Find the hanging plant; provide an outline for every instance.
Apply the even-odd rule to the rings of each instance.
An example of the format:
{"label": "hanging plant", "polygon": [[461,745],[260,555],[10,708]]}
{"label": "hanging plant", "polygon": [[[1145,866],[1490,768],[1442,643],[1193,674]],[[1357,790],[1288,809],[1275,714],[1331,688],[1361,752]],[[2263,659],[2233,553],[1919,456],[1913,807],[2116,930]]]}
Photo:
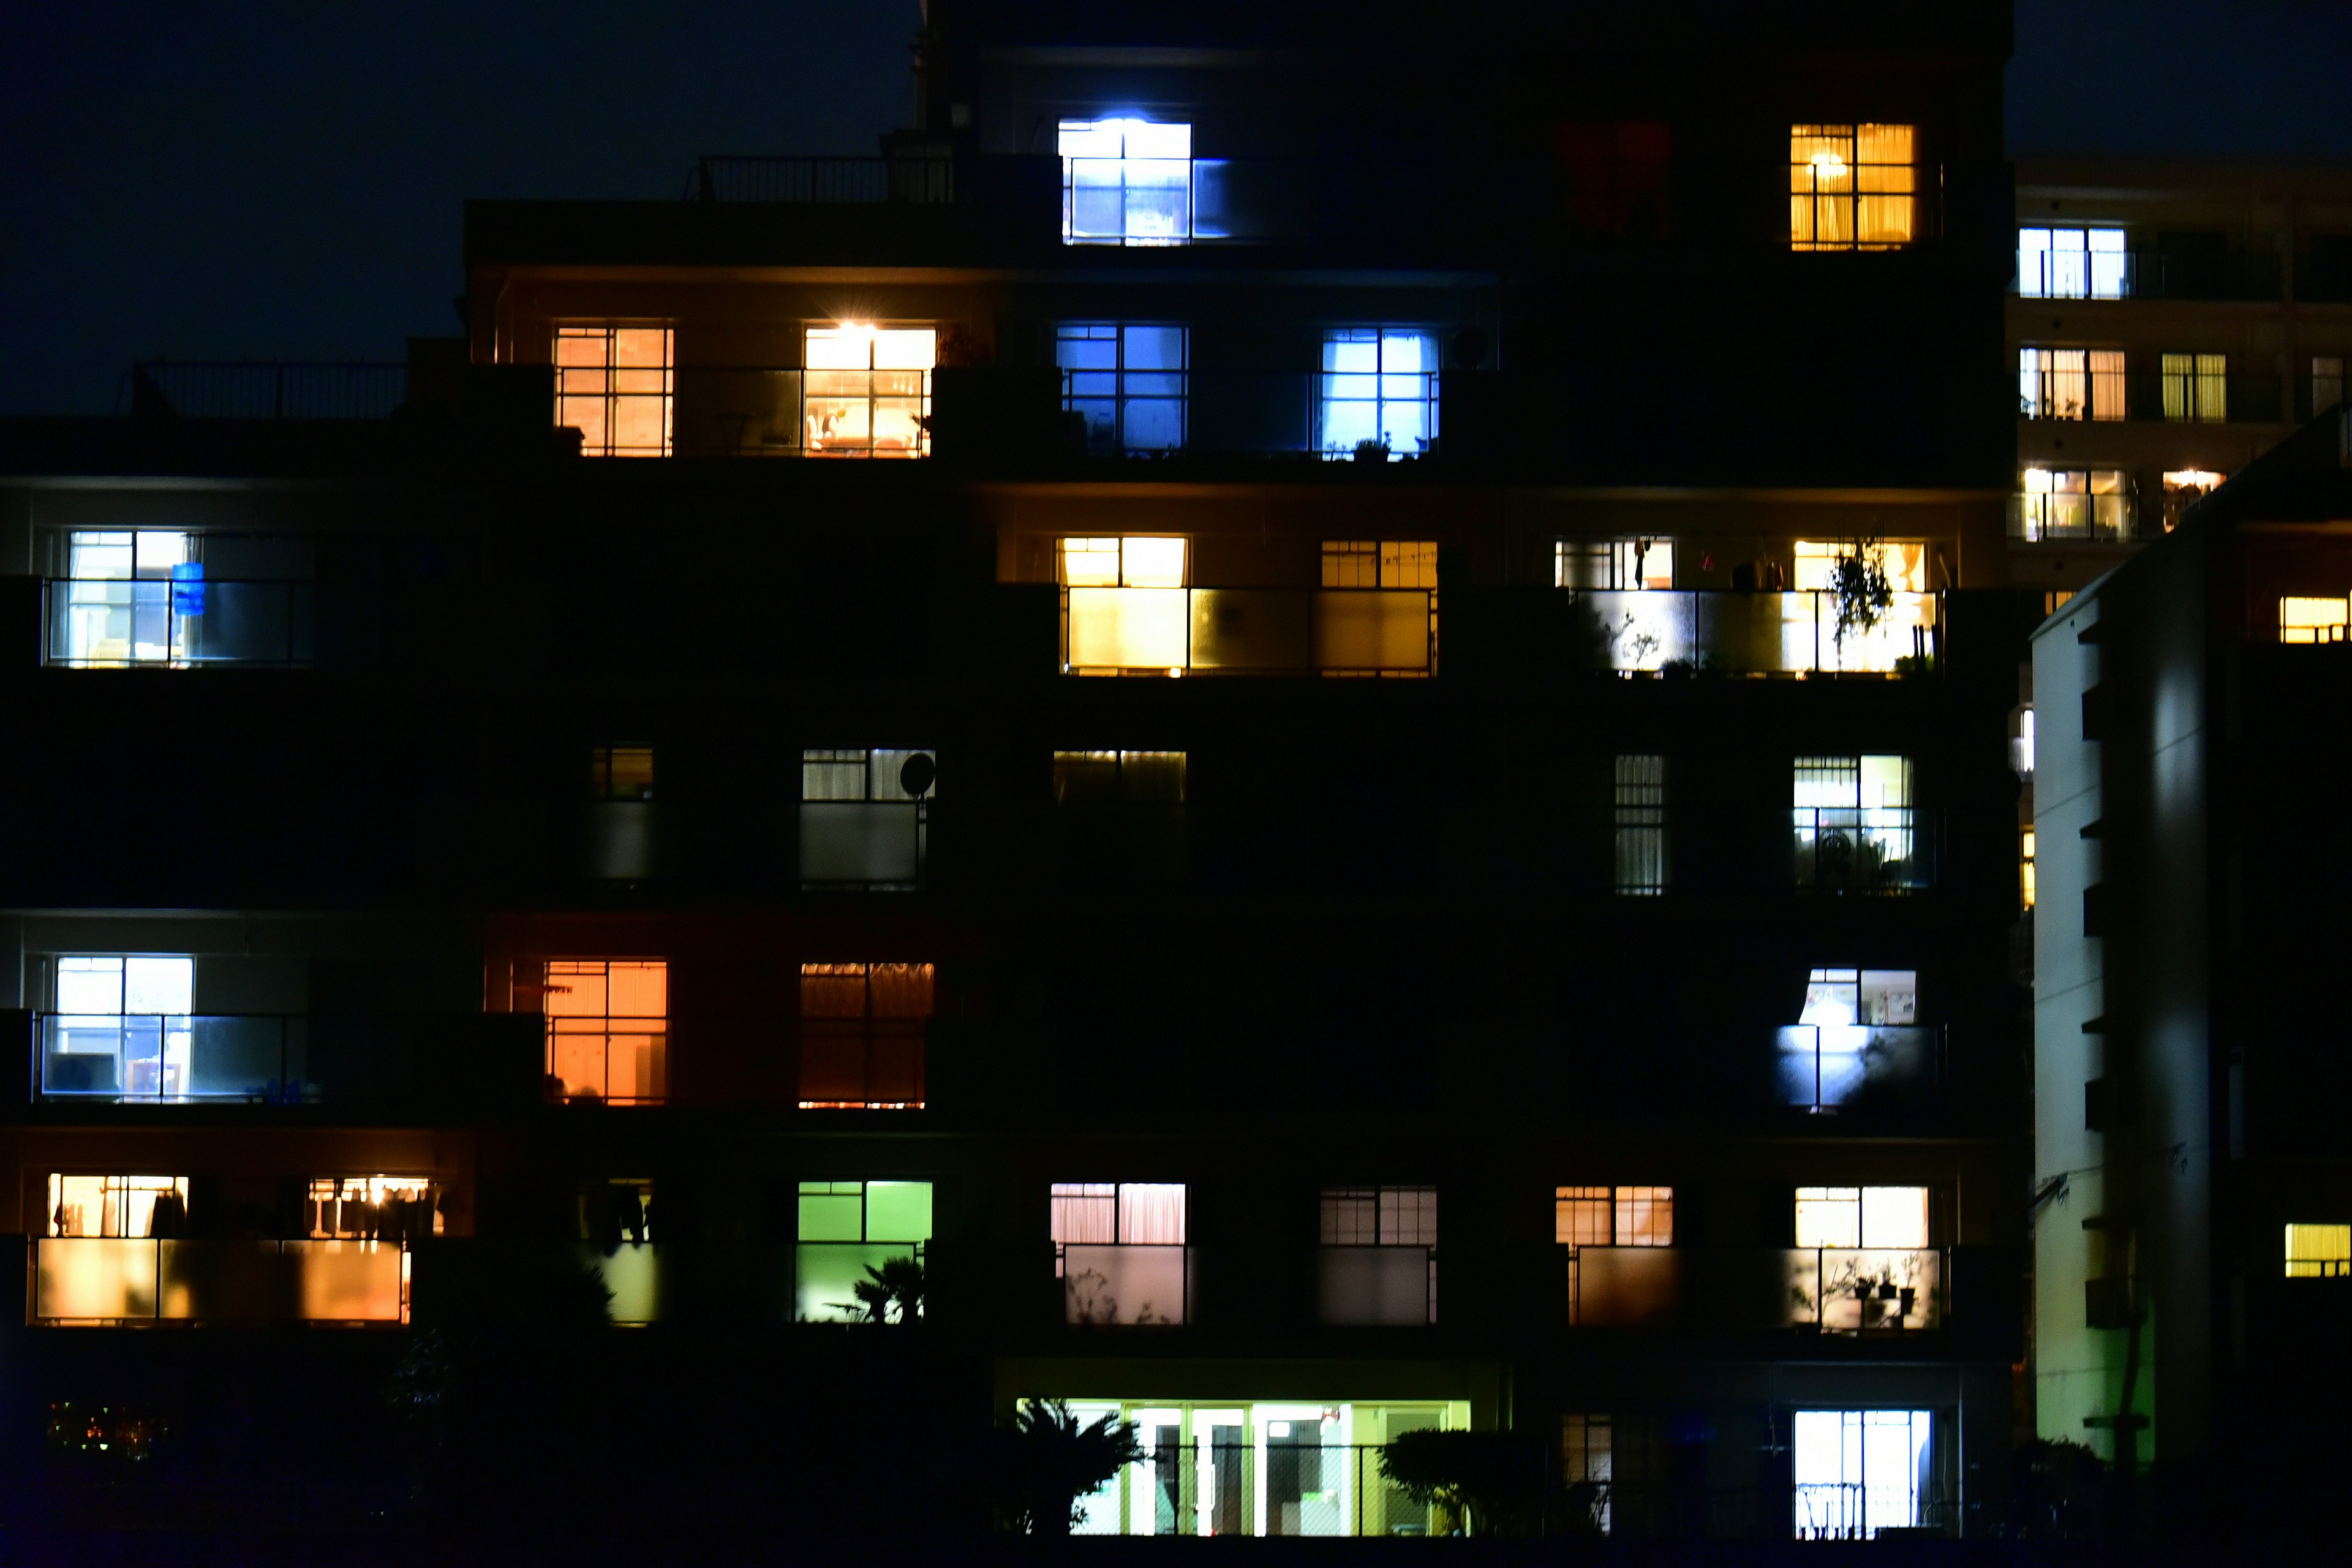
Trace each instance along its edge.
{"label": "hanging plant", "polygon": [[1883,546],[1876,539],[1865,539],[1851,543],[1833,559],[1830,577],[1836,607],[1834,640],[1841,647],[1849,630],[1866,633],[1874,627],[1893,602],[1893,593],[1885,569]]}

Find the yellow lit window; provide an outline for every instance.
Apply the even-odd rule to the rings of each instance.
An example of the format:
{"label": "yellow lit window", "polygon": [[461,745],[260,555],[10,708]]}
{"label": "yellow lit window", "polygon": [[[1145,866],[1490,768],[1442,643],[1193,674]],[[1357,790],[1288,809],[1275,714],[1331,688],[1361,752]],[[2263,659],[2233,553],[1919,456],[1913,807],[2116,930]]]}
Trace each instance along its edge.
{"label": "yellow lit window", "polygon": [[2120,420],[2126,416],[2125,354],[2121,350],[2051,349],[2028,347],[2020,350],[2020,411],[2027,418],[2069,420]]}
{"label": "yellow lit window", "polygon": [[1909,125],[1864,124],[1797,124],[1790,129],[1790,244],[1798,250],[1887,249],[1908,245],[1915,237],[1915,132]]}
{"label": "yellow lit window", "polygon": [[2167,353],[2160,355],[2162,403],[2165,419],[2175,421],[2220,422],[2227,419],[2227,355],[2216,353]]}
{"label": "yellow lit window", "polygon": [[[1836,542],[1797,541],[1793,546],[1791,586],[1797,592],[1831,591],[1835,562],[1852,547]],[[1887,542],[1877,546],[1877,558],[1894,592],[1926,593],[1927,546],[1923,542]]]}
{"label": "yellow lit window", "polygon": [[2347,615],[2347,599],[2341,597],[2282,596],[2279,601],[2279,642],[2286,644],[2341,643],[2347,640],[2347,621],[2352,621],[2352,615]]}
{"label": "yellow lit window", "polygon": [[2284,1273],[2287,1278],[2341,1278],[2352,1276],[2352,1225],[2289,1224],[2284,1226]]}
{"label": "yellow lit window", "polygon": [[1322,585],[1326,587],[1433,589],[1437,586],[1437,544],[1433,541],[1325,541],[1322,547]]}
{"label": "yellow lit window", "polygon": [[2021,887],[2023,908],[2032,909],[2036,900],[2036,872],[2035,868],[2036,834],[2034,829],[2029,827],[2022,830],[2021,837]]}
{"label": "yellow lit window", "polygon": [[1178,673],[1191,663],[1191,611],[1186,592],[1187,541],[1181,537],[1130,536],[1102,538],[1066,538],[1058,542],[1057,575],[1063,586],[1064,664],[1066,670],[1141,670]]}
{"label": "yellow lit window", "polygon": [[1180,537],[1129,536],[1107,538],[1066,538],[1059,541],[1059,576],[1063,586],[1183,587],[1186,580],[1186,541]]}
{"label": "yellow lit window", "polygon": [[804,344],[803,396],[806,449],[816,456],[911,458],[928,455],[931,374],[936,363],[937,330],[929,328],[878,328],[863,322],[807,329]]}
{"label": "yellow lit window", "polygon": [[556,384],[556,425],[581,429],[583,454],[593,457],[663,457],[671,451],[673,334],[667,327],[558,327],[553,345]]}
{"label": "yellow lit window", "polygon": [[2044,617],[2053,615],[2072,599],[2074,592],[2070,590],[2053,590],[2044,594]]}
{"label": "yellow lit window", "polygon": [[184,1234],[189,1184],[186,1176],[133,1175],[83,1175],[53,1173],[48,1177],[49,1236],[59,1237],[177,1237]]}
{"label": "yellow lit window", "polygon": [[644,1103],[660,1101],[666,1091],[667,963],[662,961],[560,960],[547,962],[542,994],[546,1019],[548,1089],[551,1098],[564,1100]]}

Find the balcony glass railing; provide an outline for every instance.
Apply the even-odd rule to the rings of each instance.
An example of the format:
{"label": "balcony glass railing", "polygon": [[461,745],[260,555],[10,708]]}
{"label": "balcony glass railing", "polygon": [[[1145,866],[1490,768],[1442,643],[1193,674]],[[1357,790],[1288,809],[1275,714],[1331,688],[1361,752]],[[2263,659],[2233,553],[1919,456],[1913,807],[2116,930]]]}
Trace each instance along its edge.
{"label": "balcony glass railing", "polygon": [[1321,1441],[1309,1406],[1295,1421],[1266,1423],[1284,1436],[1252,1435],[1241,1424],[1196,1426],[1193,1442],[1179,1442],[1173,1426],[1151,1429],[1154,1443],[1146,1457],[1079,1501],[1084,1519],[1072,1532],[1080,1535],[1320,1537],[1427,1536],[1453,1531],[1456,1520],[1431,1503],[1415,1503],[1386,1476],[1379,1446]]}
{"label": "balcony glass railing", "polygon": [[38,1238],[35,1244],[34,1318],[42,1322],[214,1321],[398,1323],[407,1317],[407,1255],[399,1242],[313,1239],[273,1241],[69,1237]]}
{"label": "balcony glass railing", "polygon": [[1774,593],[1569,590],[1584,619],[1581,640],[1590,658],[1601,668],[1622,672],[1701,671],[1742,674],[1898,673],[1910,659],[1924,667],[1937,650],[1942,599],[1937,594],[1899,592],[1874,626],[1838,635],[1837,596],[1830,592]]}
{"label": "balcony glass railing", "polygon": [[1789,1026],[1778,1030],[1778,1086],[1781,1103],[1821,1110],[1913,1102],[1933,1092],[1937,1079],[1936,1031],[1917,1026]]}
{"label": "balcony glass railing", "polygon": [[1188,1321],[1192,1255],[1190,1247],[1172,1245],[1068,1245],[1063,1250],[1066,1320],[1072,1324],[1181,1324]]}
{"label": "balcony glass railing", "polygon": [[1797,1248],[1784,1255],[1790,1327],[1816,1326],[1824,1332],[1853,1333],[1927,1330],[1942,1326],[1942,1253],[1931,1248]]}
{"label": "balcony glass railing", "polygon": [[[869,1321],[867,1308],[857,1298],[856,1287],[873,1283],[867,1269],[878,1270],[894,1259],[921,1259],[925,1247],[919,1242],[801,1242],[794,1247],[793,1314],[796,1321],[809,1322],[851,1322]],[[894,1305],[892,1321],[898,1321]]]}
{"label": "balcony glass railing", "polygon": [[1905,893],[1932,887],[1935,876],[1933,814],[1909,807],[1793,807],[1795,882],[1801,889],[1822,892]]}
{"label": "balcony glass railing", "polygon": [[2020,492],[2008,498],[2008,537],[2031,542],[2051,541],[2131,542],[2137,537],[2136,498],[2130,495],[2043,492]]}
{"label": "balcony glass railing", "polygon": [[1800,1329],[1849,1334],[1923,1331],[1944,1327],[1948,1310],[1945,1291],[1947,1254],[1939,1248],[1686,1248],[1580,1246],[1570,1250],[1570,1319],[1578,1327],[1681,1327],[1735,1331]]}
{"label": "balcony glass railing", "polygon": [[1432,1247],[1404,1246],[1330,1246],[1318,1249],[1318,1304],[1321,1321],[1335,1325],[1424,1326],[1437,1321],[1436,1261]]}
{"label": "balcony glass railing", "polygon": [[58,579],[46,583],[44,662],[72,668],[304,667],[313,662],[313,584],[287,581],[239,582],[187,580]]}
{"label": "balcony glass railing", "polygon": [[51,1099],[91,1099],[110,1101],[299,1100],[319,1098],[321,1087],[309,1078],[309,1020],[298,1016],[44,1015],[38,1018],[40,1095]]}
{"label": "balcony glass railing", "polygon": [[1063,668],[1069,673],[1131,671],[1218,674],[1428,674],[1435,668],[1433,594],[1425,590],[1071,587],[1064,591]]}

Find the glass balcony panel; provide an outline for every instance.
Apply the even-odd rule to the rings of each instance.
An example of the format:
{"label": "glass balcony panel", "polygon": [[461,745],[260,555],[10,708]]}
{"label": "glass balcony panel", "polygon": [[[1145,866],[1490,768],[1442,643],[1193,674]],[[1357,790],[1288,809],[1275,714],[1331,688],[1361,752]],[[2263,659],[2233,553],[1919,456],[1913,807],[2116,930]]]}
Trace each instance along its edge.
{"label": "glass balcony panel", "polygon": [[1427,670],[1430,663],[1430,595],[1423,590],[1362,590],[1318,593],[1315,601],[1315,667],[1324,670]]}
{"label": "glass balcony panel", "polygon": [[866,1310],[855,1295],[855,1286],[871,1280],[866,1268],[879,1269],[889,1259],[919,1258],[919,1248],[911,1243],[850,1242],[805,1242],[795,1247],[793,1311],[797,1321],[819,1322],[866,1321]]}
{"label": "glass balcony panel", "polygon": [[362,1321],[396,1322],[402,1320],[402,1247],[398,1243],[371,1240],[294,1239],[282,1244],[286,1255],[296,1262],[300,1319],[309,1321]]}
{"label": "glass balcony panel", "polygon": [[664,1298],[662,1259],[659,1247],[654,1243],[622,1242],[609,1253],[593,1244],[581,1244],[573,1253],[580,1267],[596,1277],[612,1295],[608,1310],[612,1322],[621,1325],[645,1325],[659,1321]]}
{"label": "glass balcony panel", "polygon": [[1066,663],[1079,668],[1181,668],[1189,663],[1187,639],[1191,617],[1186,591],[1180,588],[1074,588],[1067,590],[1068,631]]}
{"label": "glass balcony panel", "polygon": [[158,1243],[146,1238],[42,1237],[37,1242],[35,1318],[53,1321],[149,1320],[157,1316]]}
{"label": "glass balcony panel", "polygon": [[803,883],[911,887],[919,881],[922,867],[922,829],[919,806],[914,802],[810,801],[800,805],[800,876]]}
{"label": "glass balcony panel", "polygon": [[1672,1247],[1580,1246],[1575,1252],[1572,1321],[1579,1326],[1645,1326],[1669,1321],[1679,1306],[1681,1291],[1681,1256]]}
{"label": "glass balcony panel", "polygon": [[1308,668],[1311,633],[1308,603],[1297,590],[1200,589],[1192,593],[1191,668],[1209,669],[1301,670]]}
{"label": "glass balcony panel", "polygon": [[1321,1321],[1335,1325],[1424,1326],[1434,1320],[1433,1263],[1429,1247],[1394,1246],[1325,1246],[1318,1250],[1318,1295]]}
{"label": "glass balcony panel", "polygon": [[1186,1321],[1190,1249],[1183,1247],[1135,1245],[1071,1245],[1065,1249],[1066,1320],[1074,1324],[1180,1324]]}

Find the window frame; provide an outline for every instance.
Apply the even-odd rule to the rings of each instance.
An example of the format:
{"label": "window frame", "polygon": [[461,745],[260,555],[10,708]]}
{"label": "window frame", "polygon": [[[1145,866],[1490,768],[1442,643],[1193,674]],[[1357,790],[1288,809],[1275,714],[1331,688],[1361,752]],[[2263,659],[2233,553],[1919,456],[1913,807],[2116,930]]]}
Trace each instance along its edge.
{"label": "window frame", "polygon": [[2192,351],[2184,353],[2166,352],[2159,354],[2159,380],[2163,417],[2171,423],[2225,423],[2228,419],[2229,354]]}
{"label": "window frame", "polygon": [[[1155,121],[1130,115],[1088,120],[1057,120],[1056,152],[1061,160],[1061,236],[1063,244],[1132,247],[1161,247],[1192,244],[1197,237],[1192,123],[1189,121]],[[1136,192],[1181,190],[1181,213],[1168,232],[1137,226]],[[1120,222],[1117,234],[1077,229],[1081,192],[1117,189]],[[1130,153],[1128,143],[1142,132],[1160,132],[1159,140],[1182,142],[1181,155],[1146,156]],[[1074,136],[1102,136],[1115,129],[1120,142],[1115,158],[1070,151],[1069,141]],[[1097,171],[1104,165],[1117,165],[1116,184],[1079,181],[1080,164]],[[1136,181],[1130,177],[1137,171],[1168,173],[1172,167],[1182,170],[1180,180]]]}
{"label": "window frame", "polygon": [[[661,1104],[667,1101],[670,976],[667,958],[551,956],[541,961],[539,990],[546,1045],[545,1068],[548,1098],[556,1103],[593,1103],[627,1106]],[[612,1012],[613,974],[616,967],[640,972],[659,971],[663,1010],[659,1015]],[[558,1072],[560,1041],[567,1037],[576,1040],[601,1037],[602,1089],[590,1095],[571,1090],[571,1080]],[[612,1053],[615,1040],[645,1041],[650,1086],[638,1084],[638,1092],[621,1098],[610,1093],[613,1078]],[[604,1013],[558,1012],[548,1005],[558,992],[558,979],[584,977],[593,964],[599,973],[605,996]],[[602,1022],[602,1029],[562,1026],[565,1019]]]}
{"label": "window frame", "polygon": [[[2017,231],[2017,293],[2021,299],[2120,300],[2132,297],[2127,231],[2118,225],[2020,225]],[[2054,258],[2063,256],[2082,258],[2080,287],[2062,287],[2059,275],[2065,270]],[[2059,235],[2073,235],[2082,238],[2082,245],[2062,247],[2055,242]],[[2044,245],[2029,246],[2028,235],[2046,236]],[[2091,244],[2093,237],[2114,236],[2114,244]],[[2035,254],[2044,258],[2040,265],[2029,265],[2028,257]],[[2101,258],[2115,258],[2102,268]]]}
{"label": "window frame", "polygon": [[[1389,462],[1434,453],[1441,436],[1442,331],[1427,324],[1371,323],[1326,326],[1322,334],[1322,363],[1315,386],[1315,448],[1325,460],[1352,460],[1370,444],[1382,448]],[[1337,411],[1367,407],[1372,410],[1371,436],[1348,442],[1331,434]],[[1391,438],[1390,410],[1418,409],[1421,430],[1410,453]],[[1391,342],[1413,342],[1423,367],[1412,370],[1390,370]],[[1349,357],[1334,351],[1368,344],[1373,348],[1373,368],[1369,371],[1341,367],[1334,362]],[[1418,384],[1391,388],[1391,382]],[[1360,395],[1369,381],[1370,396]]]}
{"label": "window frame", "polygon": [[[600,322],[559,322],[551,329],[550,357],[554,374],[555,422],[559,427],[582,429],[583,456],[601,458],[667,458],[675,453],[676,330],[672,322],[614,321]],[[624,402],[658,401],[661,432],[657,445],[622,444],[618,438]],[[660,362],[657,368],[619,363],[622,332],[660,334]],[[601,337],[605,347],[597,363],[565,363],[562,344],[567,341],[581,342]],[[572,425],[564,416],[593,401],[596,405],[599,438],[592,442],[588,426]],[[585,381],[595,377],[602,384],[567,392],[573,373]],[[635,384],[636,380],[650,375],[656,380],[653,387]]]}
{"label": "window frame", "polygon": [[[1061,376],[1063,411],[1086,413],[1081,405],[1108,404],[1111,410],[1107,439],[1097,440],[1093,420],[1087,419],[1087,449],[1104,453],[1156,453],[1181,450],[1189,444],[1191,331],[1187,323],[1129,320],[1103,321],[1058,321],[1055,326],[1055,362]],[[1130,334],[1143,331],[1174,333],[1179,363],[1173,368],[1130,366]],[[1160,444],[1138,443],[1130,437],[1129,416],[1137,405],[1173,408],[1175,439]],[[1109,368],[1069,364],[1066,344],[1110,343],[1112,363]],[[1079,386],[1079,377],[1100,378],[1109,377],[1108,391]],[[1172,390],[1152,388],[1154,379],[1172,384]]]}
{"label": "window frame", "polygon": [[[919,1110],[925,1108],[929,1022],[938,1016],[936,963],[928,960],[803,960],[799,966],[796,1077],[798,1110]],[[873,1060],[877,1048],[893,1040],[906,1041],[911,1036],[913,1099],[899,1100],[824,1100],[809,1099],[809,1041],[830,1037],[853,1040],[864,1067],[860,1076],[870,1085],[877,1074]],[[875,1011],[875,984],[877,970],[919,971],[926,1007],[920,1014],[880,1014]],[[850,1019],[850,1015],[810,1011],[811,981],[845,981],[854,978],[860,982],[861,1012],[854,1018],[856,1027],[822,1026]],[[911,1024],[911,1028],[877,1026]],[[855,969],[855,976],[841,972]]]}
{"label": "window frame", "polygon": [[[1851,252],[1899,250],[1916,245],[1923,238],[1924,193],[1921,189],[1918,125],[1855,121],[1844,122],[1794,122],[1789,128],[1790,221],[1787,242],[1792,252]],[[1864,238],[1862,221],[1867,203],[1887,202],[1886,215],[1903,214],[1901,237]],[[1862,160],[1861,152],[1869,133],[1902,132],[1906,158],[1899,162]],[[1825,213],[1832,229],[1843,228],[1847,237],[1822,237]],[[1827,188],[1822,182],[1842,180],[1843,188]],[[1878,188],[1869,188],[1874,177],[1865,171],[1877,171]],[[1807,143],[1820,144],[1801,159]],[[1898,184],[1886,171],[1901,171]]]}

